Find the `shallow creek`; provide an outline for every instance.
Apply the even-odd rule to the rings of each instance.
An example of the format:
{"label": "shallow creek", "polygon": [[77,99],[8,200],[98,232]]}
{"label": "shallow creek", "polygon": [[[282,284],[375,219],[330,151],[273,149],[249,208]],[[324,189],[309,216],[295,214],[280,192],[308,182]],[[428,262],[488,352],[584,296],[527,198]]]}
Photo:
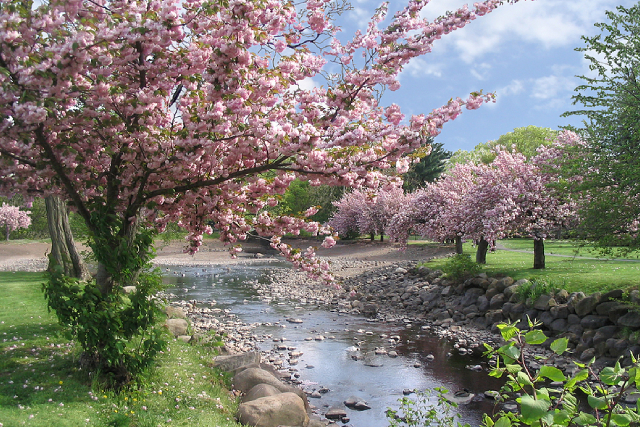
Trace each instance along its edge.
{"label": "shallow creek", "polygon": [[[443,387],[454,392],[465,389],[476,394],[475,400],[458,408],[463,420],[474,426],[479,425],[483,413],[494,410],[494,402],[482,396],[485,391],[499,388],[500,383],[485,372],[474,372],[465,366],[480,364],[482,360],[459,355],[449,342],[422,330],[420,324],[378,322],[359,316],[332,311],[328,308],[292,301],[269,301],[260,297],[254,288],[254,283],[269,281],[275,267],[287,268],[283,264],[268,263],[226,266],[163,267],[165,283],[171,286],[169,290],[178,300],[197,301],[198,305],[210,307],[215,301],[215,307],[230,311],[245,323],[256,325],[252,335],[259,337],[259,349],[285,361],[283,367],[293,369],[304,390],[330,389],[318,398],[309,397],[310,404],[316,407],[317,414],[324,414],[329,406],[339,405],[352,395],[366,401],[372,409],[361,411],[347,409],[350,427],[381,427],[389,425],[385,416],[387,408],[397,409],[404,390],[422,390]],[[288,351],[284,346],[302,354],[291,367],[286,358]],[[373,354],[378,347],[397,352],[398,357]],[[354,354],[366,355],[361,360],[354,360]]]}

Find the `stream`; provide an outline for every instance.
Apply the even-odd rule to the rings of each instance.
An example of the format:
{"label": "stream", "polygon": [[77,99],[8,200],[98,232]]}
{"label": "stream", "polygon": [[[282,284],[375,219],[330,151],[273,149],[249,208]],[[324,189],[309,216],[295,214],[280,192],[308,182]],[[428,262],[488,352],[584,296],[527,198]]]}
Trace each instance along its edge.
{"label": "stream", "polygon": [[[268,301],[258,295],[253,285],[259,282],[265,283],[277,268],[287,268],[287,264],[279,261],[228,266],[208,266],[164,267],[164,281],[178,300],[196,301],[203,305],[229,310],[245,323],[257,325],[252,333],[262,338],[258,349],[276,357],[283,357],[292,348],[302,353],[294,367],[285,363],[284,367],[293,369],[303,388],[309,391],[325,388],[330,390],[317,398],[309,397],[309,403],[317,408],[316,413],[324,414],[329,407],[342,405],[343,401],[352,396],[365,400],[372,409],[361,411],[347,409],[349,420],[348,427],[385,427],[389,424],[384,412],[389,408],[397,409],[404,391],[432,389],[442,387],[454,392],[465,389],[477,395],[473,401],[458,408],[462,421],[478,427],[484,413],[494,411],[494,402],[484,397],[485,390],[497,390],[502,383],[485,372],[470,371],[466,366],[481,364],[482,360],[459,355],[451,343],[424,330],[417,324],[379,322],[360,316],[338,312],[329,308],[289,301]],[[373,354],[378,347],[397,352],[397,357]],[[366,356],[358,361],[353,356],[357,354]],[[414,393],[409,398],[417,398]]]}

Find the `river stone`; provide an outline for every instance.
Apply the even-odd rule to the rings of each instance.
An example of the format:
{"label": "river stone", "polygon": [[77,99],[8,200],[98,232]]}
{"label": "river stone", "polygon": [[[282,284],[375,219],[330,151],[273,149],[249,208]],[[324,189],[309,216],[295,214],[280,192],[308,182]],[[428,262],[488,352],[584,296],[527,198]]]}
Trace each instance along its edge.
{"label": "river stone", "polygon": [[519,284],[514,284],[504,289],[503,293],[506,301],[513,302],[518,302],[516,301],[511,299],[516,295],[517,295],[517,291],[520,286]]}
{"label": "river stone", "polygon": [[582,299],[575,304],[575,312],[578,316],[583,317],[590,314],[594,311],[596,306],[599,304],[601,296],[600,293],[596,293]]}
{"label": "river stone", "polygon": [[538,310],[544,311],[548,311],[551,307],[553,307],[557,305],[557,303],[554,298],[549,295],[540,295],[536,300],[533,305],[534,308]]}
{"label": "river stone", "polygon": [[564,289],[561,289],[554,294],[554,297],[559,304],[566,304],[568,300],[569,296],[569,292]]}
{"label": "river stone", "polygon": [[581,326],[586,329],[597,329],[602,327],[608,324],[610,319],[606,316],[591,315],[587,315],[581,319]]}
{"label": "river stone", "polygon": [[346,417],[347,413],[345,408],[341,406],[334,406],[329,408],[325,414],[325,418],[332,420],[339,420]]}
{"label": "river stone", "polygon": [[188,324],[185,319],[166,319],[165,325],[174,336],[175,337],[182,335],[187,335]]}
{"label": "river stone", "polygon": [[505,297],[503,293],[498,293],[491,298],[489,306],[489,309],[493,310],[501,308],[504,305]]}
{"label": "river stone", "polygon": [[578,303],[580,301],[586,297],[584,293],[582,292],[572,292],[567,300],[567,304],[570,311],[570,313],[575,313],[575,307]]}
{"label": "river stone", "polygon": [[268,384],[274,387],[283,393],[292,392],[298,395],[303,401],[305,406],[308,406],[306,395],[303,390],[283,383],[271,373],[263,369],[255,368],[248,368],[236,374],[233,379],[233,385],[235,389],[247,394],[253,387],[259,384]]}
{"label": "river stone", "polygon": [[566,319],[560,318],[558,319],[553,320],[549,326],[550,329],[555,332],[558,333],[566,332],[568,324]]}
{"label": "river stone", "polygon": [[287,392],[272,396],[263,397],[252,401],[240,404],[238,408],[238,419],[240,423],[254,427],[277,427],[283,425],[303,426],[309,424],[309,418],[303,401],[299,396],[294,393]]}
{"label": "river stone", "polygon": [[463,405],[468,404],[474,400],[475,394],[462,390],[454,393],[450,392],[444,393],[443,397],[450,402],[454,403],[458,405]]}
{"label": "river stone", "polygon": [[607,325],[609,326],[604,326],[598,329],[593,337],[592,344],[595,345],[599,344],[600,342],[604,342],[608,339],[614,336],[618,329],[617,325]]}
{"label": "river stone", "polygon": [[553,315],[554,319],[567,319],[569,315],[569,310],[567,304],[560,304],[550,308],[550,313]]}
{"label": "river stone", "polygon": [[615,300],[619,300],[623,297],[623,293],[624,293],[622,289],[614,289],[602,295],[601,300],[601,302],[607,302]]}
{"label": "river stone", "polygon": [[166,314],[169,318],[174,318],[185,319],[188,317],[187,316],[184,310],[180,307],[170,306],[166,306],[164,310]]}
{"label": "river stone", "polygon": [[376,316],[378,311],[378,306],[374,303],[365,303],[361,311],[362,311],[362,314],[369,316]]}
{"label": "river stone", "polygon": [[506,290],[508,287],[512,286],[515,282],[513,278],[507,276],[507,277],[502,278],[495,282],[495,285],[498,290],[502,292]]}
{"label": "river stone", "polygon": [[489,301],[485,295],[481,295],[480,297],[479,295],[477,302],[476,301],[478,311],[483,312],[487,311],[489,308]]}
{"label": "river stone", "polygon": [[541,322],[542,322],[545,327],[550,327],[551,323],[555,320],[552,314],[548,311],[542,311],[538,317],[536,318]]}
{"label": "river stone", "polygon": [[348,398],[343,402],[345,406],[346,406],[350,408],[362,411],[365,410],[371,409],[371,408],[364,399],[361,398],[356,396],[351,396]]}
{"label": "river stone", "polygon": [[255,400],[264,397],[273,396],[282,393],[278,389],[271,385],[267,384],[258,384],[253,387],[242,397],[241,402],[247,402]]}
{"label": "river stone", "polygon": [[640,328],[640,313],[633,311],[629,311],[628,313],[620,317],[617,322],[620,326],[624,327],[635,328]]}
{"label": "river stone", "polygon": [[484,294],[484,290],[480,288],[471,288],[466,291],[461,301],[461,305],[465,307],[475,304],[476,304],[477,301],[479,296]]}
{"label": "river stone", "polygon": [[212,366],[221,369],[225,371],[231,371],[235,370],[240,367],[251,364],[260,362],[260,353],[253,351],[247,352],[238,354],[217,356],[213,360]]}

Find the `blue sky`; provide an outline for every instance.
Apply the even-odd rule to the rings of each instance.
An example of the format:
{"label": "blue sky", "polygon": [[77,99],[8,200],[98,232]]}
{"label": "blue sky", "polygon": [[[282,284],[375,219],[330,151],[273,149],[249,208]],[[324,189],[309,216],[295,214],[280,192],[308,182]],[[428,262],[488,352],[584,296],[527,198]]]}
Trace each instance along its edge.
{"label": "blue sky", "polygon": [[[401,106],[405,115],[427,113],[457,96],[464,98],[471,92],[480,89],[497,94],[497,102],[473,111],[466,111],[454,121],[446,124],[441,135],[436,138],[448,151],[471,150],[477,144],[493,140],[517,127],[532,125],[556,129],[567,124],[580,125],[580,117],[560,117],[563,112],[575,109],[570,99],[581,80],[574,76],[590,73],[583,54],[573,49],[585,46],[580,36],[600,33],[593,23],[606,21],[605,11],[620,5],[627,7],[634,5],[637,1],[623,0],[527,0],[511,5],[505,4],[493,12],[472,22],[464,28],[444,37],[435,44],[433,52],[415,60],[403,70],[400,80],[402,86],[397,92],[387,92],[382,100],[385,105],[394,102]],[[377,0],[351,0],[353,8],[337,23],[343,27],[343,36],[351,35],[356,27],[365,29],[368,19],[381,2]],[[472,5],[474,1],[448,0],[433,0],[424,8],[424,15],[430,20],[467,3]],[[406,3],[401,0],[390,0],[390,9],[393,13]]]}

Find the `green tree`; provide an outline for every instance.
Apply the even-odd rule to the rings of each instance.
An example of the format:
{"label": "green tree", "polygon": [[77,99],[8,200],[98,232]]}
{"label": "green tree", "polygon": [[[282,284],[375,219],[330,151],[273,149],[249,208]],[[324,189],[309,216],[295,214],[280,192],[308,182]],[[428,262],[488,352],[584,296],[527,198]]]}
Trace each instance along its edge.
{"label": "green tree", "polygon": [[518,152],[524,155],[529,159],[537,154],[537,149],[541,146],[546,145],[550,145],[558,134],[558,130],[530,125],[530,126],[516,128],[512,131],[500,136],[498,139],[478,144],[472,151],[460,150],[456,151],[448,161],[446,166],[448,170],[458,163],[466,163],[471,162],[489,164],[496,158],[495,149],[498,146],[502,146],[509,150],[513,147]]}
{"label": "green tree", "polygon": [[442,173],[445,169],[447,160],[452,156],[451,152],[443,149],[443,143],[431,143],[432,150],[430,154],[421,158],[418,162],[414,163],[403,177],[404,181],[403,187],[405,191],[412,192],[419,188],[423,187],[426,183],[435,181]]}
{"label": "green tree", "polygon": [[602,32],[592,37],[582,36],[586,46],[575,49],[584,53],[592,74],[578,77],[584,82],[575,89],[574,104],[583,105],[583,109],[566,112],[563,116],[578,115],[585,116],[584,127],[579,130],[586,142],[578,156],[579,161],[568,165],[568,175],[582,175],[581,184],[573,189],[575,194],[586,196],[587,203],[583,204],[580,211],[583,219],[581,230],[585,236],[593,239],[604,248],[615,246],[638,247],[640,243],[637,231],[640,214],[640,85],[638,78],[640,67],[640,3],[630,8],[618,7],[616,12],[605,12],[609,22],[594,24]]}

